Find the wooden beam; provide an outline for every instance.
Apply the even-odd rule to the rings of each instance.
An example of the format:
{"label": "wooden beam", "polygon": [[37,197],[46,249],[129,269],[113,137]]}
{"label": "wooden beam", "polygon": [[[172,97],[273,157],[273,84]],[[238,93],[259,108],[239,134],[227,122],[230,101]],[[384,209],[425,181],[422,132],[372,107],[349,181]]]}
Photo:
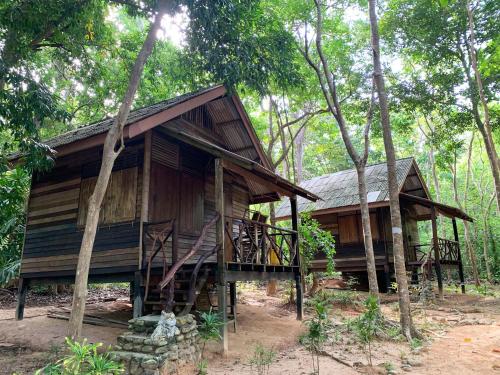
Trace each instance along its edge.
{"label": "wooden beam", "polygon": [[295,275],[296,291],[296,304],[297,320],[302,320],[304,315],[303,306],[303,293],[302,278],[302,274],[300,266],[300,253],[298,233],[298,220],[297,203],[297,199],[296,194],[290,197],[291,214],[292,224],[292,228],[294,232],[291,236],[291,240],[292,246],[296,252],[293,261],[293,265],[297,267],[298,271]]}
{"label": "wooden beam", "polygon": [[222,326],[220,328],[220,333],[222,344],[222,349],[223,355],[227,355],[228,351],[227,313],[227,286],[225,274],[226,270],[225,265],[225,255],[224,238],[225,240],[224,225],[225,212],[224,205],[224,189],[223,185],[224,175],[223,161],[219,158],[215,158],[215,208],[218,215],[218,219],[216,223],[216,243],[218,247],[217,255],[218,307],[218,312],[223,322]]}
{"label": "wooden beam", "polygon": [[152,140],[152,131],[148,131],[145,135],[144,144],[144,156],[142,174],[142,181],[141,208],[140,224],[139,255],[139,262],[138,266],[140,270],[142,268],[143,258],[146,252],[146,248],[143,248],[144,240],[143,242],[144,232],[144,223],[149,221],[149,200],[150,180],[151,162]]}
{"label": "wooden beam", "polygon": [[442,273],[440,261],[439,248],[439,244],[437,227],[436,216],[436,210],[434,206],[431,209],[431,214],[432,232],[433,236],[432,238],[433,242],[434,256],[434,262],[436,273],[438,283],[439,297],[441,299],[443,299],[443,286]]}
{"label": "wooden beam", "polygon": [[210,89],[203,93],[186,100],[154,115],[148,117],[142,120],[140,120],[128,126],[128,134],[130,138],[132,138],[170,120],[181,115],[182,114],[211,101],[226,94],[227,90],[224,86],[217,86],[217,87]]}
{"label": "wooden beam", "polygon": [[258,281],[281,280],[295,280],[295,272],[286,272],[252,271],[232,271],[228,270],[226,273],[226,282],[245,281]]}
{"label": "wooden beam", "polygon": [[462,294],[465,294],[465,281],[464,276],[463,265],[461,257],[461,253],[459,243],[459,239],[457,225],[456,220],[454,217],[452,220],[454,236],[454,240],[457,242],[458,252],[458,266],[459,276],[461,284],[461,290]]}

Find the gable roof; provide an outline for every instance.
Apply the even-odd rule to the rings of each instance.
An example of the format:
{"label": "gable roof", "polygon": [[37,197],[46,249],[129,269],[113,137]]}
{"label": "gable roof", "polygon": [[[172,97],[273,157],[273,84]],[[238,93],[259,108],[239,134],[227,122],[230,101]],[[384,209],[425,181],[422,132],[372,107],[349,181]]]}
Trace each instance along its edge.
{"label": "gable roof", "polygon": [[[312,203],[300,198],[297,203],[299,212],[312,211],[310,212],[324,213],[350,206],[359,206],[358,186],[357,173],[355,169],[352,169],[315,177],[300,184],[301,187],[319,196],[322,199]],[[387,163],[380,163],[372,165],[366,167],[366,181],[368,196],[368,201],[371,206],[376,205],[387,205],[389,196],[387,174]],[[427,188],[421,177],[413,157],[396,160],[397,181],[401,192],[411,171],[415,170],[415,179],[413,188],[421,190],[419,194],[426,198],[430,198]],[[284,202],[276,209],[276,218],[285,218],[290,216],[290,207],[289,202]]]}
{"label": "gable roof", "polygon": [[[309,199],[315,200],[320,198],[271,172],[271,164],[265,153],[247,114],[237,94],[228,92],[222,84],[213,87],[182,95],[142,108],[130,112],[124,130],[124,140],[134,138],[154,128],[165,131],[173,132],[176,138],[185,137],[181,140],[230,161],[242,164],[243,168],[252,172],[252,178],[246,179],[250,189],[255,195],[255,202],[275,200],[279,200],[281,194],[297,194]],[[115,118],[108,118],[62,134],[44,142],[50,147],[56,150],[56,158],[103,144],[108,131],[114,123]],[[219,138],[211,140],[196,137],[189,131],[203,132],[203,127],[208,124]],[[18,154],[8,158],[14,161],[22,156]]]}
{"label": "gable roof", "polygon": [[[230,150],[259,163],[269,169],[271,165],[237,94],[230,94],[223,84],[185,94],[156,103],[152,105],[131,111],[126,122],[124,130],[124,139],[130,139],[200,106],[205,106],[215,125],[224,125],[223,137]],[[78,128],[59,135],[43,142],[57,151],[56,157],[61,156],[85,149],[103,144],[107,132],[113,124],[115,117],[104,119]],[[9,156],[9,160],[14,161],[18,159],[23,155],[16,153]]]}

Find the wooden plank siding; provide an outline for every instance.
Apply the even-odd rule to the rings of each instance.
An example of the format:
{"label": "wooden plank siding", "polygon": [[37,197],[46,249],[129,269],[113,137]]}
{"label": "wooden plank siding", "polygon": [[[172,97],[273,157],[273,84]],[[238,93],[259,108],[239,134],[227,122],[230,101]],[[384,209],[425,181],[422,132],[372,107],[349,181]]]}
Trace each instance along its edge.
{"label": "wooden plank siding", "polygon": [[[360,211],[353,211],[318,216],[317,218],[322,228],[330,231],[336,240],[336,252],[334,258],[336,270],[343,271],[366,270],[366,260]],[[370,218],[375,258],[377,269],[382,270],[387,258],[386,252],[391,251],[392,247],[390,233],[390,219],[389,212],[381,212],[387,209],[383,208],[379,212],[374,210],[370,212]],[[326,269],[326,255],[323,253],[319,253],[313,262],[312,267],[317,270]]]}
{"label": "wooden plank siding", "polygon": [[[102,148],[95,148],[56,159],[56,166],[46,174],[34,175],[28,205],[28,218],[21,267],[21,277],[44,277],[57,274],[74,275],[83,233],[83,228],[87,201],[100,168]],[[129,143],[116,162],[101,213],[101,223],[97,231],[91,263],[91,274],[96,272],[113,274],[137,269],[139,260],[139,232],[140,200],[142,188],[142,169],[143,147],[142,139]]]}

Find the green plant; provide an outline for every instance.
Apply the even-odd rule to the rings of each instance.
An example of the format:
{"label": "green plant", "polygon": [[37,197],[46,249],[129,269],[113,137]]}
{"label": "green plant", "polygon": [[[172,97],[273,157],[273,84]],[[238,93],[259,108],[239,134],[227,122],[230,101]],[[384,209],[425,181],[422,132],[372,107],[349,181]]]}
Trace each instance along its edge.
{"label": "green plant", "polygon": [[204,375],[208,374],[208,360],[204,359],[202,359],[198,362],[197,367],[198,375]]}
{"label": "green plant", "polygon": [[269,367],[274,361],[276,357],[276,352],[269,348],[265,348],[262,344],[258,343],[254,349],[254,353],[250,360],[251,366],[256,368],[258,375],[264,375],[269,373]]}
{"label": "green plant", "polygon": [[320,223],[311,217],[310,213],[305,212],[300,215],[299,233],[301,240],[301,253],[303,261],[303,266],[306,272],[309,267],[311,262],[319,252],[325,253],[327,262],[327,274],[331,276],[334,272],[334,262],[333,258],[335,254],[335,242],[334,238],[330,232],[320,228]]}
{"label": "green plant", "polygon": [[328,317],[328,310],[324,303],[317,302],[314,308],[314,317],[306,322],[308,329],[306,333],[300,337],[299,341],[311,354],[314,374],[319,374],[320,369],[319,356],[323,346],[328,337],[327,334],[330,324]]}
{"label": "green plant", "polygon": [[207,366],[208,364],[204,357],[205,347],[207,342],[212,341],[217,341],[221,340],[220,332],[220,328],[224,323],[221,318],[219,314],[214,312],[212,310],[200,313],[200,322],[198,326],[199,339],[203,342],[201,353],[201,360],[198,366],[198,374],[202,375],[207,373]]}
{"label": "green plant", "polygon": [[365,312],[355,319],[353,325],[358,336],[365,346],[367,350],[369,363],[372,367],[372,361],[371,344],[377,333],[377,331],[381,329],[382,323],[382,316],[375,296],[370,295],[365,301]]}
{"label": "green plant", "polygon": [[87,375],[97,375],[118,374],[123,372],[123,367],[118,363],[111,359],[109,353],[98,353],[98,348],[103,345],[100,343],[88,344],[85,339],[82,343],[66,338],[66,345],[68,353],[63,358],[40,369],[35,372],[36,375],[74,375],[78,374]]}
{"label": "green plant", "polygon": [[395,366],[390,362],[384,362],[383,365],[385,369],[388,373],[393,371],[395,370]]}
{"label": "green plant", "polygon": [[413,338],[410,342],[410,348],[413,350],[417,349],[421,347],[422,347],[422,342],[421,340],[417,338]]}
{"label": "green plant", "polygon": [[490,290],[490,289],[486,283],[484,283],[480,285],[475,285],[475,291],[479,294],[483,296],[495,295]]}
{"label": "green plant", "polygon": [[348,288],[352,290],[359,284],[359,281],[357,277],[353,276],[349,276],[346,282]]}
{"label": "green plant", "polygon": [[307,300],[307,304],[310,306],[314,306],[318,303],[322,303],[326,305],[332,304],[336,304],[344,307],[349,306],[357,302],[357,294],[351,291],[346,291],[338,290],[334,291],[328,290],[319,290],[314,296]]}

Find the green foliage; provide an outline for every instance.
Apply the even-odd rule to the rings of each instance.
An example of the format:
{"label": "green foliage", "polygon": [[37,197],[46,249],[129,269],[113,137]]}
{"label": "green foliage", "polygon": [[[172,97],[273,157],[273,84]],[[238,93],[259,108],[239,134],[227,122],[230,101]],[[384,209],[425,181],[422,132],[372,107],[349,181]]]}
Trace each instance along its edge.
{"label": "green foliage", "polygon": [[333,274],[334,270],[334,262],[333,258],[335,254],[335,241],[332,235],[329,231],[321,229],[318,221],[312,218],[309,213],[302,213],[300,218],[299,235],[300,233],[301,243],[302,257],[305,269],[309,267],[312,260],[314,260],[315,256],[321,252],[322,252],[326,255],[327,263],[327,274]]}
{"label": "green foliage", "polygon": [[273,85],[280,89],[285,89],[296,85],[300,82],[300,78],[294,56],[298,53],[293,37],[284,27],[277,14],[273,10],[266,1],[256,0],[246,0],[234,2],[223,0],[186,0],[186,4],[190,15],[190,20],[187,31],[187,42],[189,47],[186,52],[186,62],[200,73],[201,80],[212,82],[225,82],[229,87],[234,88],[241,84],[246,88],[253,90],[262,95],[269,93],[269,89]]}
{"label": "green foliage", "polygon": [[360,339],[367,349],[370,366],[372,365],[371,343],[374,339],[378,331],[382,329],[382,318],[377,299],[375,296],[370,295],[365,302],[365,312],[358,317],[354,319],[352,326]]}
{"label": "green foliage", "polygon": [[111,359],[109,353],[98,353],[98,348],[102,346],[102,343],[92,344],[88,344],[85,339],[81,344],[66,337],[66,343],[68,354],[56,362],[48,365],[43,368],[36,371],[35,375],[98,375],[119,374],[123,372],[123,367],[119,364]]}
{"label": "green foliage", "polygon": [[299,342],[312,354],[313,374],[319,374],[320,369],[319,356],[324,344],[328,338],[327,332],[332,327],[328,317],[328,309],[324,303],[317,302],[314,307],[314,316],[306,322],[307,328],[307,332],[299,337]]}
{"label": "green foliage", "polygon": [[200,312],[200,321],[198,325],[198,332],[200,340],[203,342],[201,354],[201,360],[198,364],[198,370],[200,375],[207,373],[207,367],[208,363],[204,357],[205,347],[208,342],[213,341],[217,341],[221,340],[220,332],[220,328],[224,325],[224,323],[219,314],[214,312],[211,309],[209,312]]}
{"label": "green foliage", "polygon": [[24,212],[25,202],[28,190],[29,179],[26,173],[22,169],[19,168],[0,173],[0,287],[5,285],[14,278],[17,277],[20,265],[20,258],[24,238],[25,216]]}
{"label": "green foliage", "polygon": [[250,359],[250,365],[256,368],[257,374],[262,375],[268,374],[270,366],[275,360],[276,356],[276,353],[273,349],[265,348],[262,344],[258,343],[255,348],[253,355]]}
{"label": "green foliage", "polygon": [[326,306],[331,305],[339,305],[343,307],[350,306],[357,303],[358,297],[356,293],[351,291],[345,291],[337,290],[339,291],[325,290],[324,289],[317,292],[314,296],[307,300],[307,304],[313,307],[318,304],[322,304]]}

